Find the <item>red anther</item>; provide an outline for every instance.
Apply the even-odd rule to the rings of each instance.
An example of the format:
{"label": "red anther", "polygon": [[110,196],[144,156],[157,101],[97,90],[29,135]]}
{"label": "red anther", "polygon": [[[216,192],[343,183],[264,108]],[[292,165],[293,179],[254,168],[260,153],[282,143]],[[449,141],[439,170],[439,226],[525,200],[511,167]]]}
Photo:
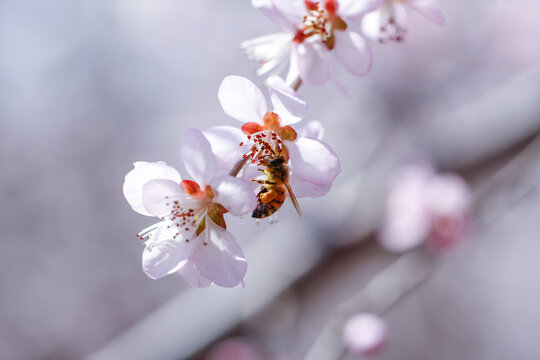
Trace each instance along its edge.
{"label": "red anther", "polygon": [[325,5],[325,9],[329,14],[334,15],[335,15],[338,7],[338,5],[335,0],[326,0]]}
{"label": "red anther", "polygon": [[240,146],[243,146],[244,144],[244,142],[242,142],[241,141]]}
{"label": "red anther", "polygon": [[251,135],[247,135],[247,138],[248,140],[251,139]]}

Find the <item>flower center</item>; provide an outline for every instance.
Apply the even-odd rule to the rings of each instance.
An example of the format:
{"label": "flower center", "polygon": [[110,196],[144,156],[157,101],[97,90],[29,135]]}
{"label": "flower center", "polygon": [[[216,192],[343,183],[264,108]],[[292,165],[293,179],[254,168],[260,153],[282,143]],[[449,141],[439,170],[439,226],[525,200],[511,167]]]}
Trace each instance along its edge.
{"label": "flower center", "polygon": [[319,2],[305,1],[307,13],[299,27],[293,41],[297,43],[301,43],[308,38],[318,34],[322,42],[326,45],[329,50],[333,49],[335,43],[334,30],[345,30],[347,26],[346,22],[336,14],[338,5],[335,0],[326,0],[323,8]]}
{"label": "flower center", "polygon": [[[170,213],[160,218],[167,223],[166,228],[168,232],[165,240],[151,245],[154,246],[167,245],[169,241],[173,241],[179,238],[183,238],[185,242],[190,242],[192,238],[199,235],[205,230],[207,217],[219,226],[226,229],[226,225],[223,216],[228,211],[220,204],[213,201],[214,197],[214,193],[208,184],[203,190],[196,182],[189,180],[183,180],[180,184],[187,196],[180,200],[172,200],[169,196],[165,196],[166,206],[171,209]],[[144,230],[138,234],[141,240],[149,240],[159,228],[156,224]],[[204,245],[208,245],[205,240]]]}
{"label": "flower center", "polygon": [[379,42],[384,43],[390,41],[403,42],[407,31],[405,27],[404,27],[398,22],[397,17],[395,0],[386,0],[380,11],[380,17]]}
{"label": "flower center", "polygon": [[[296,131],[290,126],[281,126],[279,116],[273,112],[267,112],[263,118],[263,125],[253,122],[247,123],[242,126],[242,130],[247,136],[248,141],[246,144],[252,145],[250,151],[243,155],[244,159],[249,159],[252,163],[256,163],[260,166],[267,157],[282,156],[288,161],[288,152],[286,147],[284,146],[283,141],[294,141],[297,137]],[[243,141],[239,146],[244,146]]]}

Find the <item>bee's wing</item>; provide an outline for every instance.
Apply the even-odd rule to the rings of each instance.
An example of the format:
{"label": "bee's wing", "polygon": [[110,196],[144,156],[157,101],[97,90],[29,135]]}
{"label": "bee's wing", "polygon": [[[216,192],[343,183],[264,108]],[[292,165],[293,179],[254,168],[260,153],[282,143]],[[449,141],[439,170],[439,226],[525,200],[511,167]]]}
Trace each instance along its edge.
{"label": "bee's wing", "polygon": [[287,189],[291,200],[295,208],[299,215],[300,216],[302,216],[300,206],[290,186],[288,182],[284,182],[285,185]]}

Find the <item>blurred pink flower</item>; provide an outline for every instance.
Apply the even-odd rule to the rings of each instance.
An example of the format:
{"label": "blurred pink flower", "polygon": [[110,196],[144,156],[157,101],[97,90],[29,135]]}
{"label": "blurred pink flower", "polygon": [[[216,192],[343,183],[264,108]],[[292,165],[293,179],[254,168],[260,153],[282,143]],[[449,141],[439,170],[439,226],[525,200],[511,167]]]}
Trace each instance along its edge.
{"label": "blurred pink flower", "polygon": [[205,287],[213,283],[220,286],[233,287],[242,281],[247,269],[247,264],[242,251],[231,234],[227,231],[223,214],[229,212],[237,217],[250,213],[256,204],[249,184],[228,175],[223,175],[216,171],[218,167],[209,143],[199,130],[191,129],[185,133],[182,139],[181,156],[187,171],[195,181],[182,180],[178,172],[163,162],[135,162],[133,170],[126,175],[123,190],[125,197],[134,210],[142,215],[159,217],[162,221],[147,228],[140,233],[140,238],[146,240],[142,263],[144,272],[154,280],[175,272],[179,272],[192,286]]}
{"label": "blurred pink flower", "polygon": [[376,353],[381,350],[387,340],[388,332],[386,324],[383,319],[376,315],[368,313],[360,313],[351,317],[346,323],[344,327],[342,336],[345,347],[351,353],[359,355],[371,355]]}
{"label": "blurred pink flower", "polygon": [[406,251],[417,246],[426,241],[429,247],[435,250],[441,250],[453,245],[463,237],[471,207],[471,196],[469,188],[463,179],[455,174],[435,174],[432,168],[426,165],[406,165],[397,175],[389,193],[386,206],[386,214],[379,238],[380,244],[389,251],[398,252]]}
{"label": "blurred pink flower", "polygon": [[268,360],[252,342],[239,338],[234,338],[232,339],[228,339],[214,346],[205,357],[205,360]]}
{"label": "blurred pink flower", "polygon": [[332,76],[332,51],[339,63],[349,72],[357,76],[365,75],[371,68],[371,52],[365,40],[357,32],[350,30],[348,23],[360,19],[363,14],[372,9],[373,1],[343,0],[331,0],[319,1],[285,0],[252,0],[252,4],[277,25],[282,29],[282,33],[268,35],[244,42],[241,45],[250,59],[258,61],[260,65],[258,75],[275,74],[285,67],[290,60],[289,73],[286,80],[290,83],[295,80],[298,76],[309,85],[316,86],[324,85]]}
{"label": "blurred pink flower", "polygon": [[375,10],[366,14],[362,21],[362,28],[365,35],[370,38],[383,43],[390,41],[395,41],[399,42],[404,41],[407,30],[407,15],[405,5],[417,11],[426,19],[439,25],[443,26],[447,23],[444,14],[441,8],[435,1],[429,0],[377,0],[378,6]]}
{"label": "blurred pink flower", "polygon": [[[211,139],[212,149],[215,153],[235,154],[234,158],[227,155],[230,167],[234,164],[231,160],[246,157],[257,166],[264,158],[278,154],[289,160],[288,166],[291,173],[289,182],[297,197],[315,197],[324,195],[328,192],[334,179],[341,171],[339,160],[331,147],[320,139],[323,133],[322,124],[312,122],[305,131],[306,136],[299,136],[291,126],[299,122],[307,110],[307,103],[279,77],[272,77],[267,80],[271,101],[275,110],[268,113],[266,99],[257,86],[247,79],[239,76],[228,76],[223,81],[219,90],[218,98],[226,114],[244,123],[241,130],[229,127],[211,128],[203,133]],[[243,146],[247,146],[250,150],[246,155]]]}

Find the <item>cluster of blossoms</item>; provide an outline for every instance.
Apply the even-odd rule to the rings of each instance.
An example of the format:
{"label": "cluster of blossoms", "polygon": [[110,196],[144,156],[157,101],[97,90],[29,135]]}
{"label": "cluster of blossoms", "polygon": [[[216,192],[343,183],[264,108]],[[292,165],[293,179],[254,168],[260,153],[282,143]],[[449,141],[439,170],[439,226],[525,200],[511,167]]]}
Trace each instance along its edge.
{"label": "cluster of blossoms", "polygon": [[369,72],[372,62],[371,50],[359,31],[352,30],[356,27],[361,28],[366,36],[382,43],[390,41],[403,42],[407,29],[407,16],[404,4],[417,11],[427,19],[442,26],[445,22],[444,14],[438,5],[431,0],[329,0],[321,1],[285,0],[252,0],[253,6],[258,9],[280,28],[281,32],[260,37],[242,43],[242,47],[249,58],[259,63],[258,75],[277,74],[288,66],[287,83],[291,84],[299,79],[312,86],[322,86],[332,78],[332,58],[334,58],[350,73],[357,76],[362,76]]}
{"label": "cluster of blossoms", "polygon": [[[322,140],[324,129],[319,121],[311,121],[301,128],[295,127],[307,113],[308,104],[296,91],[302,82],[315,86],[323,85],[332,78],[332,63],[334,59],[353,75],[364,76],[371,68],[371,51],[361,32],[380,41],[402,41],[406,30],[405,4],[419,12],[427,19],[442,25],[445,21],[441,9],[430,0],[336,0],[312,1],[290,0],[252,0],[253,5],[280,27],[281,32],[244,42],[242,46],[250,58],[260,61],[259,75],[271,75],[266,79],[272,110],[263,94],[253,82],[240,76],[227,76],[219,87],[218,99],[226,115],[241,122],[239,127],[219,126],[203,130],[192,129],[183,134],[180,154],[190,179],[182,179],[178,171],[163,162],[136,162],[133,169],[126,175],[123,190],[128,203],[140,214],[159,218],[159,222],[143,230],[138,236],[144,241],[143,270],[150,277],[156,279],[174,273],[181,274],[192,286],[205,287],[212,285],[232,287],[242,283],[247,270],[247,263],[244,254],[226,225],[226,214],[239,217],[251,215],[256,218],[272,216],[288,197],[300,213],[296,198],[322,196],[328,193],[336,176],[341,172],[339,160],[332,148]],[[443,205],[430,202],[427,195],[415,198],[404,198],[403,191],[410,197],[418,186],[430,188],[429,193],[453,191],[448,177],[426,174],[421,182],[408,181],[406,190],[394,189],[391,195],[387,222],[381,237],[383,245],[394,250],[403,250],[429,237],[438,239],[442,243],[459,231],[461,216],[451,216]],[[415,224],[416,232],[397,245],[394,234],[403,232],[401,215],[393,216],[403,204],[414,201],[418,208],[410,212],[406,222]],[[287,80],[275,75],[288,66]],[[467,208],[466,200],[454,200]]]}
{"label": "cluster of blossoms", "polygon": [[[249,58],[260,63],[256,74],[266,76],[271,109],[265,96],[253,82],[240,76],[227,76],[219,86],[218,99],[226,115],[241,122],[240,127],[218,126],[204,130],[190,129],[181,138],[180,156],[191,179],[182,179],[178,171],[163,162],[137,162],[125,178],[123,192],[132,209],[142,215],[159,218],[158,222],[141,231],[138,235],[145,245],[142,258],[143,271],[152,279],[159,279],[173,273],[179,274],[191,285],[197,287],[219,286],[234,287],[242,283],[247,270],[247,262],[242,250],[231,233],[227,229],[226,216],[262,218],[275,215],[287,198],[300,211],[296,198],[319,197],[327,194],[341,169],[338,157],[331,147],[323,141],[324,128],[320,122],[312,121],[298,128],[308,109],[307,102],[296,92],[301,83],[319,87],[334,79],[333,66],[334,59],[350,73],[358,77],[368,73],[372,64],[371,50],[363,35],[378,42],[404,41],[407,31],[407,6],[441,27],[445,22],[443,11],[431,0],[252,0],[252,4],[279,27],[280,32],[245,41],[241,45]],[[379,236],[381,245],[390,251],[402,252],[426,242],[430,248],[438,250],[451,246],[463,235],[470,212],[471,196],[466,183],[455,174],[438,174],[428,165],[408,165],[398,174],[389,194],[384,222]],[[343,343],[349,352],[364,355],[377,353],[387,340],[387,326],[377,315],[361,313],[350,318],[343,328]],[[266,358],[255,347],[243,341],[234,341],[223,344],[212,352],[212,358]],[[277,75],[285,70],[287,75],[285,80]]]}
{"label": "cluster of blossoms", "polygon": [[[266,158],[278,156],[288,165],[287,170],[288,185],[297,197],[316,197],[324,195],[329,191],[333,181],[341,170],[338,158],[330,146],[321,140],[323,129],[319,122],[311,122],[300,134],[291,126],[299,122],[307,110],[307,103],[278,77],[268,79],[270,97],[274,111],[268,112],[266,99],[260,90],[248,79],[238,76],[228,76],[222,83],[219,89],[218,98],[226,114],[244,123],[241,128],[222,126],[202,131],[195,129],[188,130],[182,138],[180,153],[186,170],[193,180],[183,180],[177,171],[163,162],[135,162],[133,170],[126,175],[123,190],[127,201],[135,211],[143,215],[157,217],[161,220],[140,232],[139,236],[145,243],[143,254],[143,270],[150,277],[156,279],[175,272],[181,275],[193,286],[206,287],[215,284],[219,286],[232,287],[242,282],[247,270],[247,262],[241,249],[227,229],[224,214],[228,213],[234,216],[244,216],[252,214],[257,205],[257,192],[262,187],[252,180],[257,178]],[[232,177],[230,172],[243,159],[247,164]]]}

